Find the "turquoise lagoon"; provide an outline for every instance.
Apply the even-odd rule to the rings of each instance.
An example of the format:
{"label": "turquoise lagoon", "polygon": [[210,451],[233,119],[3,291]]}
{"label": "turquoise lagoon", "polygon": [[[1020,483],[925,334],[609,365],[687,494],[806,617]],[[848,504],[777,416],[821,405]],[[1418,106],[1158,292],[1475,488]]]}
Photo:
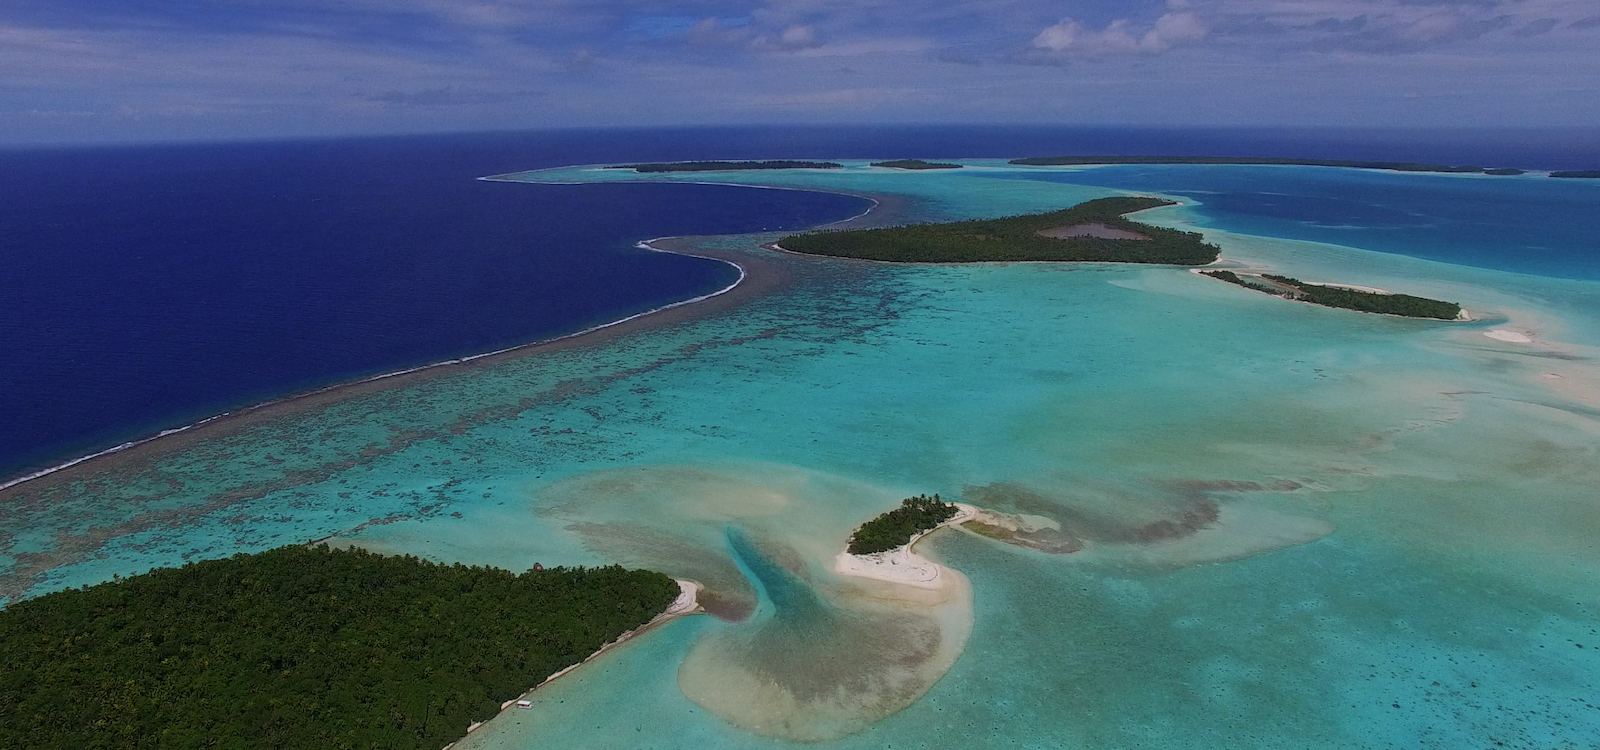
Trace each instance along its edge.
{"label": "turquoise lagoon", "polygon": [[[1140,220],[1203,229],[1229,262],[1267,266],[1310,280],[1364,284],[1459,301],[1480,321],[1449,324],[1364,315],[1277,300],[1171,268],[1098,265],[898,266],[784,256],[756,249],[770,234],[695,241],[762,255],[788,278],[784,288],[727,312],[571,349],[528,356],[290,414],[146,458],[113,463],[77,482],[23,486],[0,511],[4,595],[35,593],[162,565],[335,535],[339,543],[519,569],[535,563],[643,565],[705,582],[713,615],[675,620],[535,692],[535,709],[505,713],[456,747],[517,748],[968,747],[1202,748],[1593,747],[1600,737],[1600,372],[1600,284],[1460,266],[1343,246],[1228,232],[1193,198]],[[1058,528],[1079,551],[1052,555],[949,529],[918,547],[952,569],[950,585],[933,592],[837,577],[828,566],[854,525],[911,494],[936,492]],[[718,174],[716,181],[895,197],[899,219],[967,218],[1050,209],[1117,192],[1076,169],[1073,184],[1027,178],[1038,171],[979,161],[958,172],[897,173],[850,162],[840,171]],[[506,178],[544,182],[708,180],[573,167]],[[1497,327],[1529,335],[1526,345],[1483,336]]]}

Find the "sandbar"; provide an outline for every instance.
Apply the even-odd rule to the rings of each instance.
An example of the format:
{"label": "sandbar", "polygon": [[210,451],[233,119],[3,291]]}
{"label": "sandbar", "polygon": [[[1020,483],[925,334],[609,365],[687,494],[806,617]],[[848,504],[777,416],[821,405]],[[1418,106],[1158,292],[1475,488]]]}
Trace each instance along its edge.
{"label": "sandbar", "polygon": [[1483,332],[1483,336],[1499,341],[1508,343],[1525,344],[1533,343],[1533,339],[1527,334],[1517,331],[1506,329],[1495,329]]}

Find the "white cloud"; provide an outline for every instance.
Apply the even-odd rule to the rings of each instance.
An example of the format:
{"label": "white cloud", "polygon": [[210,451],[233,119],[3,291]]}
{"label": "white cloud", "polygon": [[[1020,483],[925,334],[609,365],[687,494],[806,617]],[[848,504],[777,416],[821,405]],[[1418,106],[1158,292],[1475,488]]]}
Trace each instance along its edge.
{"label": "white cloud", "polygon": [[778,37],[778,43],[782,46],[788,48],[804,48],[818,46],[816,31],[812,26],[794,25],[785,29]]}
{"label": "white cloud", "polygon": [[706,46],[742,47],[757,51],[791,51],[812,49],[822,45],[817,28],[809,25],[793,24],[771,32],[762,33],[746,24],[732,25],[719,18],[707,18],[697,22],[682,35],[694,44]]}
{"label": "white cloud", "polygon": [[1207,26],[1196,14],[1189,12],[1176,12],[1163,15],[1141,35],[1134,33],[1128,20],[1115,20],[1101,30],[1094,30],[1075,20],[1067,19],[1040,32],[1032,41],[1035,48],[1066,56],[1097,57],[1140,54],[1158,54],[1184,44],[1200,41],[1210,32]]}
{"label": "white cloud", "polygon": [[1141,41],[1142,46],[1149,51],[1160,52],[1182,44],[1203,40],[1209,34],[1209,27],[1194,13],[1181,12],[1166,14],[1160,17]]}
{"label": "white cloud", "polygon": [[868,55],[917,53],[932,49],[935,45],[930,40],[919,38],[867,38],[822,45],[800,51],[798,54],[803,57],[847,57]]}
{"label": "white cloud", "polygon": [[[1600,0],[1149,0],[1136,4],[1121,0],[928,0],[913,11],[887,0],[232,0],[222,4],[251,12],[184,14],[153,6],[55,15],[0,13],[0,141],[135,134],[155,136],[476,128],[589,123],[676,122],[830,117],[857,110],[885,118],[1114,118],[1157,122],[1176,117],[1345,124],[1401,113],[1411,122],[1458,121],[1464,106],[1407,105],[1398,91],[1452,95],[1476,105],[1478,122],[1593,124],[1600,108],[1592,94],[1600,73]],[[1152,77],[1128,62],[1185,49],[1185,64]],[[1036,92],[1075,85],[1080,96],[1049,111]],[[1262,80],[1279,80],[1269,102]],[[21,5],[46,7],[50,0],[25,0]],[[1082,8],[1063,21],[1061,7]]]}
{"label": "white cloud", "polygon": [[877,109],[914,102],[935,102],[940,100],[939,94],[922,89],[877,87],[879,88],[847,88],[793,93],[759,94],[745,97],[744,102],[750,105],[763,108],[774,107],[819,107],[848,110]]}

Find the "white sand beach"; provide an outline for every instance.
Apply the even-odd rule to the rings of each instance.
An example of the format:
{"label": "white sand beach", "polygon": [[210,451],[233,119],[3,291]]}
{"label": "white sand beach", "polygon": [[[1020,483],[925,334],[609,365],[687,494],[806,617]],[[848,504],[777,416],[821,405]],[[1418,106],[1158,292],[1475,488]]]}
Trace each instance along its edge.
{"label": "white sand beach", "polygon": [[834,559],[834,571],[840,575],[867,578],[928,589],[937,589],[943,586],[944,566],[917,554],[912,549],[919,540],[940,528],[962,523],[977,517],[979,508],[955,502],[958,513],[934,528],[917,534],[905,545],[886,552],[867,555],[854,555],[847,552],[840,552]]}

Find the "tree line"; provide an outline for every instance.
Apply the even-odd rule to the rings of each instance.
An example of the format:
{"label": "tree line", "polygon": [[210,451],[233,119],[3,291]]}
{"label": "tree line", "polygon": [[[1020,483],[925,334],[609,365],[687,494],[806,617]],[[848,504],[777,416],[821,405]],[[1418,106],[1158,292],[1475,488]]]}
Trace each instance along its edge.
{"label": "tree line", "polygon": [[955,163],[941,162],[931,162],[920,159],[901,159],[873,162],[869,166],[910,170],[928,170],[951,169],[960,169],[963,165]]}
{"label": "tree line", "polygon": [[[1124,214],[1175,203],[1155,197],[1114,197],[1093,200],[1053,212],[993,219],[909,225],[889,228],[818,231],[788,236],[777,242],[782,248],[799,253],[898,262],[1067,261],[1147,263],[1182,265],[1203,265],[1214,261],[1221,250],[1194,233],[1146,225],[1125,219]],[[1093,223],[1142,234],[1150,239],[1115,239],[1089,236],[1051,237],[1041,234],[1044,230]]]}
{"label": "tree line", "polygon": [[371,748],[436,750],[463,735],[469,723],[493,716],[505,702],[662,612],[680,593],[676,582],[661,573],[615,567],[542,569],[518,574],[490,567],[439,564],[415,558],[293,546],[161,570],[14,603],[0,613],[0,649],[6,664],[0,675],[0,747],[87,750],[102,748]]}
{"label": "tree line", "polygon": [[613,169],[631,169],[640,173],[722,171],[800,169],[840,169],[843,165],[831,162],[781,160],[768,160],[766,161],[700,161],[630,164],[611,167]]}
{"label": "tree line", "polygon": [[931,496],[921,495],[904,499],[901,506],[878,516],[859,527],[852,535],[847,549],[849,553],[861,555],[885,552],[907,544],[916,534],[936,527],[956,514],[958,510],[954,504],[943,502],[937,494]]}
{"label": "tree line", "polygon": [[1292,277],[1261,273],[1261,278],[1275,282],[1288,289],[1280,289],[1257,283],[1253,283],[1231,271],[1218,269],[1201,271],[1204,275],[1266,293],[1335,308],[1419,318],[1455,320],[1461,311],[1459,304],[1402,294],[1383,294],[1339,287],[1305,283]]}

